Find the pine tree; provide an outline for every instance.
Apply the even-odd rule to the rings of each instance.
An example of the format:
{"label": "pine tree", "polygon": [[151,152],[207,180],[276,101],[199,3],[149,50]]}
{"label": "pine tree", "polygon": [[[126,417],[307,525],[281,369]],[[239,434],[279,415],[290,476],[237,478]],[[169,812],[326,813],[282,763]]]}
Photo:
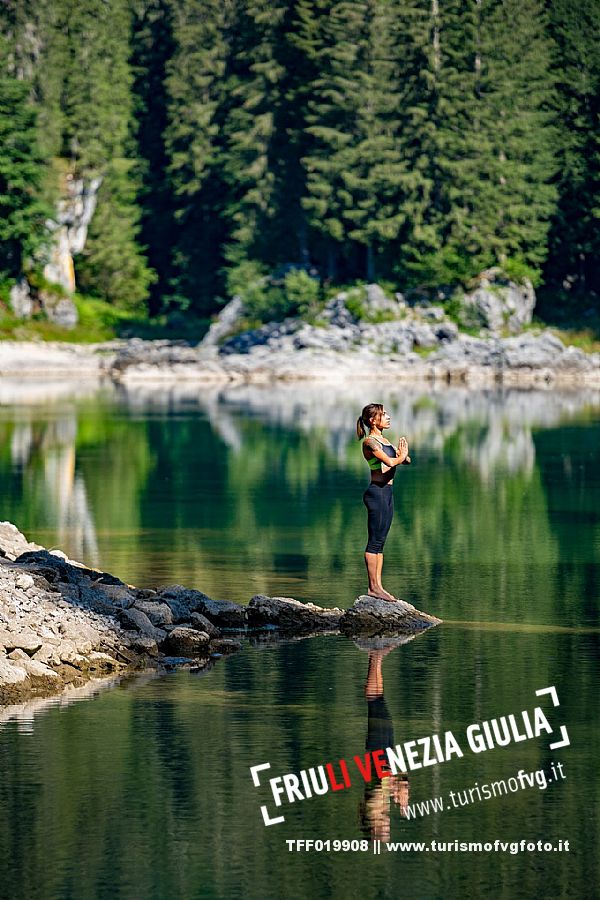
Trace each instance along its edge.
{"label": "pine tree", "polygon": [[45,221],[51,210],[43,201],[42,194],[44,163],[38,147],[36,113],[29,100],[30,87],[26,82],[6,74],[7,56],[5,42],[1,39],[0,44],[0,275],[7,277],[18,277],[35,251],[41,247],[46,239]]}
{"label": "pine tree", "polygon": [[132,172],[135,162],[122,157],[116,157],[103,167],[104,172],[103,181],[98,194],[97,208],[89,227],[86,245],[80,256],[76,257],[78,278],[80,288],[120,307],[143,314],[147,311],[146,304],[149,288],[156,276],[153,270],[149,268],[138,246],[140,210],[136,203],[137,179]]}
{"label": "pine tree", "polygon": [[222,107],[225,97],[225,80],[228,55],[228,28],[233,12],[233,0],[172,0],[172,27],[174,52],[167,66],[168,123],[165,133],[165,148],[168,160],[167,170],[175,219],[172,247],[172,304],[184,310],[191,304],[195,312],[205,314],[214,308],[214,298],[219,286],[218,271],[222,263],[221,248],[223,237],[222,210],[224,192],[220,172],[220,149],[222,145]]}
{"label": "pine tree", "polygon": [[229,262],[235,265],[249,258],[265,258],[275,213],[276,179],[273,146],[281,106],[284,101],[282,84],[286,69],[277,55],[282,38],[286,7],[282,2],[274,3],[267,0],[247,0],[237,4],[235,24],[233,30],[228,84],[228,108],[224,129],[223,172],[230,191],[225,213],[231,224],[231,234],[225,253]]}
{"label": "pine tree", "polygon": [[540,0],[470,0],[466,3],[445,3],[441,11],[436,0],[431,1],[432,30],[426,68],[429,99],[422,109],[427,109],[427,123],[419,143],[425,158],[424,170],[431,186],[422,223],[403,248],[404,266],[416,280],[430,285],[465,280],[489,265],[518,259],[537,272],[544,260],[548,226],[555,202],[555,190],[551,182],[555,167],[551,148],[554,136],[550,113],[553,83],[549,72],[549,45],[544,29],[544,11]]}
{"label": "pine tree", "polygon": [[[304,10],[305,45],[319,63],[319,72],[312,86],[312,95],[308,105],[308,132],[315,138],[304,159],[308,172],[306,204],[314,227],[348,256],[346,271],[350,274],[366,274],[370,280],[375,276],[375,260],[379,254],[388,270],[415,210],[415,195],[425,190],[420,167],[414,165],[414,149],[406,138],[404,126],[413,97],[415,57],[406,25],[413,24],[410,4],[394,0],[365,0],[334,4],[326,20],[319,8]],[[363,254],[357,254],[352,248],[353,241],[364,248]]]}
{"label": "pine tree", "polygon": [[174,53],[171,0],[136,0],[133,7],[132,48],[131,63],[132,67],[136,142],[141,182],[138,197],[141,212],[139,240],[146,246],[149,265],[156,271],[157,279],[150,290],[149,311],[151,316],[163,310],[164,300],[170,290],[172,275],[172,248],[175,229],[173,189],[168,176],[169,159],[165,137],[168,121],[167,67]]}
{"label": "pine tree", "polygon": [[546,281],[556,288],[566,287],[583,294],[600,293],[600,226],[600,0],[555,0],[549,7],[549,28],[553,41],[553,70],[557,85],[556,107],[559,205],[551,229],[549,258],[545,269]]}

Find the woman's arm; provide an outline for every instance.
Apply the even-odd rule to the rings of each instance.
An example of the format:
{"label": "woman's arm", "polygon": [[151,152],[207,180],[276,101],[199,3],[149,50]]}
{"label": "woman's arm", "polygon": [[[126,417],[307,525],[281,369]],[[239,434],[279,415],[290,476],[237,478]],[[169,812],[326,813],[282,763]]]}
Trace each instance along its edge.
{"label": "woman's arm", "polygon": [[381,448],[380,444],[375,440],[371,438],[367,438],[364,442],[364,446],[371,450],[374,456],[390,468],[402,464],[408,452],[408,445],[406,445],[406,453],[403,457],[398,456],[393,458],[389,457]]}

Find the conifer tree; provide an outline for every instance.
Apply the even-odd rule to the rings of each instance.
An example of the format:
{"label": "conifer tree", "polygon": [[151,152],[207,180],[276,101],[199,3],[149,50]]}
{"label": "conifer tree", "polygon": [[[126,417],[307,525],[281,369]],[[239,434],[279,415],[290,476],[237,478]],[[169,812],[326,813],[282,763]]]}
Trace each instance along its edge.
{"label": "conifer tree", "polygon": [[0,275],[6,277],[18,277],[23,271],[30,257],[46,240],[45,221],[51,210],[42,198],[42,188],[44,172],[44,161],[38,148],[36,113],[29,99],[30,88],[27,83],[7,73],[7,48],[4,40],[0,38]]}
{"label": "conifer tree", "polygon": [[231,224],[231,233],[225,253],[229,263],[236,264],[250,258],[264,258],[275,212],[276,180],[273,146],[277,120],[283,100],[282,85],[285,69],[278,55],[286,9],[285,3],[266,0],[247,0],[237,4],[235,23],[233,27],[228,87],[229,98],[225,128],[225,145],[223,153],[223,171],[230,193],[224,212]]}
{"label": "conifer tree", "polygon": [[135,0],[133,6],[132,49],[131,62],[133,77],[134,112],[137,153],[140,160],[140,187],[138,198],[141,214],[139,240],[146,246],[149,265],[156,271],[157,279],[150,289],[149,310],[151,316],[159,313],[164,308],[164,298],[169,294],[172,275],[172,255],[175,229],[173,192],[168,173],[169,157],[166,146],[166,132],[168,120],[167,66],[174,53],[174,44],[172,32],[172,0]]}
{"label": "conifer tree", "polygon": [[233,12],[233,0],[172,0],[172,28],[174,52],[167,65],[168,124],[165,133],[165,148],[168,159],[167,171],[173,199],[175,226],[172,248],[172,303],[183,310],[192,304],[196,312],[206,313],[212,306],[218,286],[217,273],[221,264],[223,186],[221,178],[220,153],[222,142],[222,108],[226,94],[226,71],[229,49],[228,29]]}
{"label": "conifer tree", "polygon": [[559,196],[558,210],[552,224],[549,242],[549,256],[545,271],[546,280],[558,288],[565,287],[589,296],[593,292],[600,294],[600,127],[600,0],[554,0],[549,9],[549,27],[553,42],[553,72],[557,85],[556,103],[557,147],[559,174],[557,181]]}
{"label": "conifer tree", "polygon": [[553,82],[549,73],[549,44],[545,33],[544,10],[540,0],[469,0],[465,3],[444,3],[442,11],[433,0],[431,50],[427,57],[430,89],[429,118],[425,135],[419,140],[432,186],[420,235],[416,232],[404,248],[405,268],[427,285],[464,281],[486,266],[517,258],[539,272],[546,250],[546,236],[555,198],[552,146],[554,135],[550,114]]}

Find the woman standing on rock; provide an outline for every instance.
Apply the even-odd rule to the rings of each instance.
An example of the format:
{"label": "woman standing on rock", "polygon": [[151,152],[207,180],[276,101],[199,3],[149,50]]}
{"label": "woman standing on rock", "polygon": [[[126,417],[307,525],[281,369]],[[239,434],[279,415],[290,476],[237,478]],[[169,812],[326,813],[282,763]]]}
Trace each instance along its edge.
{"label": "woman standing on rock", "polygon": [[358,439],[363,439],[368,434],[362,445],[362,452],[371,470],[371,481],[362,497],[368,511],[368,541],[365,552],[365,561],[369,580],[368,595],[391,601],[398,600],[382,587],[383,547],[392,522],[394,508],[392,488],[394,469],[397,465],[410,463],[407,440],[404,436],[400,438],[397,449],[383,438],[383,430],[390,427],[390,417],[382,404],[371,403],[365,406],[357,421],[356,427]]}

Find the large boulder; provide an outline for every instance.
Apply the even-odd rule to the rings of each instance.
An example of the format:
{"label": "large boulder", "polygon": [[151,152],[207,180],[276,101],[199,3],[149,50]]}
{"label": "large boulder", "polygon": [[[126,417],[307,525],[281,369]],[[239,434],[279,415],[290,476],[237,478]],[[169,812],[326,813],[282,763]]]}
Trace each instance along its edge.
{"label": "large boulder", "polygon": [[338,628],[343,611],[337,608],[329,609],[320,607],[310,603],[303,603],[292,598],[278,597],[271,597],[264,595],[255,595],[250,601],[248,607],[248,624],[252,627],[276,626],[283,630],[295,631],[300,630],[312,631],[319,630],[334,630]]}
{"label": "large boulder", "polygon": [[389,633],[415,632],[420,631],[440,623],[440,619],[420,611],[406,601],[400,600],[393,602],[371,597],[367,595],[361,595],[345,613],[340,622],[340,629],[345,633],[351,635],[357,634],[371,636]]}
{"label": "large boulder", "polygon": [[536,300],[535,292],[532,283],[527,279],[521,284],[517,284],[504,277],[498,268],[494,268],[482,273],[478,279],[478,285],[475,290],[461,297],[461,319],[466,326],[481,326],[493,332],[499,332],[505,329],[516,334],[531,322]]}
{"label": "large boulder", "polygon": [[228,600],[213,600],[207,597],[199,603],[197,610],[207,618],[220,629],[243,630],[247,624],[247,608]]}
{"label": "large boulder", "polygon": [[20,318],[30,318],[33,311],[33,302],[30,289],[29,284],[25,278],[21,278],[10,288],[9,295],[9,304],[14,314]]}
{"label": "large boulder", "polygon": [[160,649],[170,654],[188,657],[208,656],[209,635],[205,632],[199,631],[191,627],[179,626],[170,631]]}
{"label": "large boulder", "polygon": [[172,617],[172,621],[176,624],[180,622],[189,621],[193,611],[198,611],[202,612],[201,604],[211,599],[203,592],[193,589],[186,588],[180,585],[170,585],[157,588],[156,602],[163,603],[169,607]]}

